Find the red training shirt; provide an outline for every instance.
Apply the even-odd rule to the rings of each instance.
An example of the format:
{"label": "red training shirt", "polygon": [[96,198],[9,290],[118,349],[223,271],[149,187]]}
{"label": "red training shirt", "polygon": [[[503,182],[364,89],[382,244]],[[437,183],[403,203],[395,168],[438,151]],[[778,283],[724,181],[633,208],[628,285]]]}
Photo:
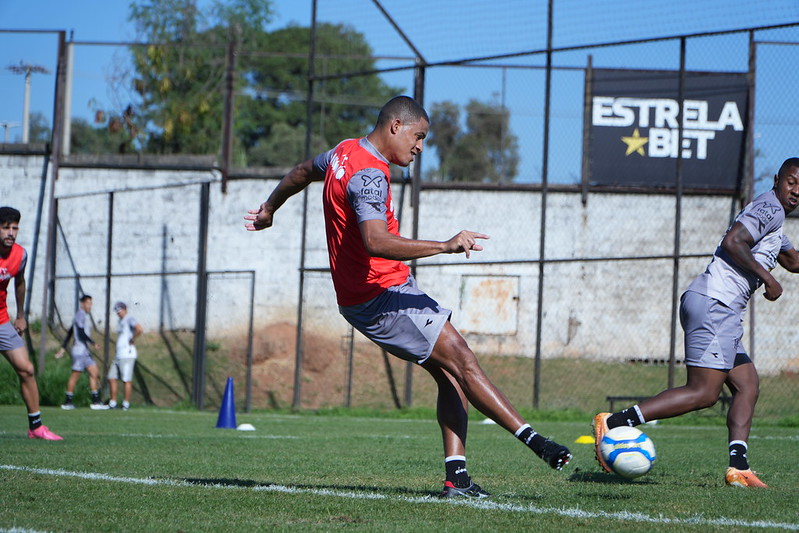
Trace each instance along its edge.
{"label": "red training shirt", "polygon": [[339,145],[314,160],[315,166],[325,173],[323,199],[330,267],[339,305],[346,306],[361,304],[375,297],[389,287],[406,283],[409,273],[409,267],[400,261],[369,256],[363,241],[358,223],[372,219],[385,219],[389,233],[399,236],[398,223],[395,217],[390,188],[389,163],[365,137],[342,141]]}

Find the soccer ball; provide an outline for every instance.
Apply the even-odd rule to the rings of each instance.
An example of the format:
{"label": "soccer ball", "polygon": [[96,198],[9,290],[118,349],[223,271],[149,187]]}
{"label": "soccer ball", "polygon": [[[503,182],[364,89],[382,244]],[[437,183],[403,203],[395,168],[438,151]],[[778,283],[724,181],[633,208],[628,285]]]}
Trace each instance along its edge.
{"label": "soccer ball", "polygon": [[652,441],[648,436],[636,428],[627,426],[621,426],[608,430],[602,438],[600,445],[600,452],[607,465],[617,474],[628,479],[633,479],[641,476],[649,472],[656,457],[655,449]]}

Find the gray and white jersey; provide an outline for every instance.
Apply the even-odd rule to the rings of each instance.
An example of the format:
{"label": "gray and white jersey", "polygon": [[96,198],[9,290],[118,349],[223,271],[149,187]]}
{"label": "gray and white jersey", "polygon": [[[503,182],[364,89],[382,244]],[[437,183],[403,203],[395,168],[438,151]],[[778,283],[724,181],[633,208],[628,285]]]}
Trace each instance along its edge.
{"label": "gray and white jersey", "polygon": [[90,354],[88,344],[93,344],[91,337],[91,322],[87,313],[80,307],[76,313],[73,323],[73,332],[74,344],[71,352],[73,356],[84,356]]}
{"label": "gray and white jersey", "polygon": [[[783,226],[785,218],[785,211],[772,190],[758,196],[739,213],[734,222],[739,222],[748,230],[755,242],[752,253],[757,262],[770,272],[776,266],[778,253],[790,250],[793,246],[790,241],[783,233]],[[762,283],[758,278],[744,271],[737,266],[719,244],[710,263],[704,273],[700,274],[689,286],[688,290],[700,293],[720,301],[737,312],[742,312],[752,294]]]}
{"label": "gray and white jersey", "polygon": [[135,318],[128,313],[124,318],[120,319],[117,330],[118,334],[116,344],[116,359],[127,358],[136,358],[137,352],[134,345],[130,345],[130,341],[133,337],[135,328],[138,324]]}

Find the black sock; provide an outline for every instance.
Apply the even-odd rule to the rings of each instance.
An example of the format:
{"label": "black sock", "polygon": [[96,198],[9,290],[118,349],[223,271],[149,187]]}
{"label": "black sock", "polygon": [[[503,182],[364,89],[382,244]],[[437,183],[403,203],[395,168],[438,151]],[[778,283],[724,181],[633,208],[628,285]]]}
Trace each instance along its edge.
{"label": "black sock", "polygon": [[611,415],[608,418],[606,422],[609,429],[622,426],[627,426],[634,427],[644,422],[641,418],[635,406],[629,408]]}
{"label": "black sock", "polygon": [[515,434],[518,439],[524,443],[535,453],[540,457],[543,451],[543,446],[548,440],[536,432],[526,423],[524,426],[520,427]]}
{"label": "black sock", "polygon": [[460,488],[467,488],[471,483],[471,479],[467,472],[465,457],[463,456],[452,456],[445,459],[446,481],[452,482],[454,486]]}
{"label": "black sock", "polygon": [[748,470],[749,466],[747,456],[747,444],[743,441],[732,441],[729,445],[729,466],[741,470]]}
{"label": "black sock", "polygon": [[99,392],[97,391],[92,391],[91,394],[92,403],[97,404],[95,403],[100,403],[100,399]]}
{"label": "black sock", "polygon": [[71,403],[73,402],[74,394],[69,392],[66,392],[65,395],[65,403]]}
{"label": "black sock", "polygon": [[37,411],[37,412],[32,414],[28,413],[29,429],[34,430],[42,425],[41,415],[41,411]]}

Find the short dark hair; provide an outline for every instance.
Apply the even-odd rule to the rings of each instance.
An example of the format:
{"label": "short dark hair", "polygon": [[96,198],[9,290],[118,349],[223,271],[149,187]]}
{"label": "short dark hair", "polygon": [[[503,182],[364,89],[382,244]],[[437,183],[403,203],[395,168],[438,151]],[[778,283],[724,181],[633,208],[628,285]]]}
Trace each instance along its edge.
{"label": "short dark hair", "polygon": [[417,101],[410,97],[406,96],[397,96],[388,101],[382,108],[378,116],[376,126],[379,127],[387,124],[397,118],[404,123],[414,123],[424,119],[429,123],[430,121],[427,113],[421,105]]}
{"label": "short dark hair", "polygon": [[799,168],[799,157],[793,157],[785,160],[781,166],[778,172],[778,178],[781,178],[786,175],[788,171],[792,168]]}
{"label": "short dark hair", "polygon": [[92,296],[87,294],[84,294],[84,295],[80,297],[80,302],[82,303],[88,300],[92,300]]}
{"label": "short dark hair", "polygon": [[8,223],[10,222],[15,223],[19,223],[21,216],[20,212],[16,208],[5,206],[0,208],[0,224]]}

